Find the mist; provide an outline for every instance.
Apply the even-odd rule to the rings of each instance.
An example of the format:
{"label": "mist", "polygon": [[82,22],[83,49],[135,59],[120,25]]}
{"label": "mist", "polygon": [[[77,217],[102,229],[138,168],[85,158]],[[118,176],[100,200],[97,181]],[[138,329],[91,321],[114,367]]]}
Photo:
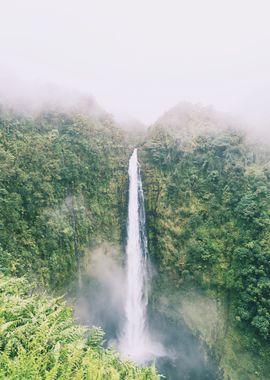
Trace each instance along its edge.
{"label": "mist", "polygon": [[[130,2],[119,0],[113,1],[56,1],[12,0],[2,4],[0,18],[0,96],[9,93],[9,97],[32,101],[43,97],[41,88],[52,84],[60,86],[66,94],[71,91],[94,96],[100,105],[118,118],[134,118],[150,125],[164,112],[180,101],[212,105],[217,109],[238,116],[258,130],[268,133],[270,121],[269,99],[270,89],[270,56],[267,48],[270,37],[270,28],[268,20],[270,6],[268,0],[261,0],[258,4],[251,0],[217,2],[213,0],[199,1],[155,0]],[[16,89],[15,81],[22,83]]]}
{"label": "mist", "polygon": [[[148,325],[152,340],[160,351],[162,347],[162,355],[156,358],[155,363],[161,374],[165,373],[168,380],[177,378],[180,373],[182,379],[215,380],[221,378],[221,373],[206,347],[195,333],[195,331],[201,331],[205,340],[211,348],[212,342],[208,342],[209,337],[221,336],[223,330],[222,319],[218,313],[217,306],[213,300],[199,294],[194,293],[191,300],[188,295],[184,296],[181,291],[175,291],[170,294],[164,289],[160,294],[155,306],[149,304],[148,319]],[[88,251],[85,256],[82,275],[82,280],[76,291],[76,300],[73,304],[76,320],[82,325],[102,327],[106,331],[105,340],[105,345],[117,349],[125,319],[124,308],[126,293],[126,277],[123,257],[120,253],[120,247],[114,246],[108,243],[104,243],[93,249]],[[152,282],[157,274],[152,263]]]}
{"label": "mist", "polygon": [[75,316],[81,324],[90,326],[94,325],[102,327],[107,332],[111,344],[117,345],[118,334],[123,322],[124,316],[123,312],[125,296],[125,276],[124,267],[121,261],[120,248],[109,244],[104,243],[96,248],[85,253],[83,266],[84,268],[80,284],[78,286],[76,293]]}

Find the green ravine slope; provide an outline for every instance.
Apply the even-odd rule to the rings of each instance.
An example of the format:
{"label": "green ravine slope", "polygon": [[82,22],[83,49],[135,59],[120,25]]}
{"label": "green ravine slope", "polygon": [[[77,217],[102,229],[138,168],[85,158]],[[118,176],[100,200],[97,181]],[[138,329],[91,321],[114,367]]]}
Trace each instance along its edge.
{"label": "green ravine slope", "polygon": [[226,376],[236,380],[259,379],[269,379],[270,339],[270,178],[269,153],[250,145],[244,135],[231,124],[212,111],[204,108],[180,105],[163,116],[150,130],[145,143],[141,149],[141,158],[148,225],[148,232],[150,253],[157,266],[159,274],[155,284],[152,296],[158,307],[177,318],[183,318],[190,327],[211,347],[224,370]]}
{"label": "green ravine slope", "polygon": [[123,213],[126,206],[125,191],[127,184],[127,169],[128,155],[123,133],[116,126],[111,117],[104,113],[97,116],[77,113],[79,112],[62,113],[58,111],[43,112],[34,116],[26,116],[3,110],[0,114],[0,226],[1,230],[0,241],[0,268],[5,274],[34,276],[44,283],[59,288],[77,276],[79,263],[85,249],[94,246],[103,241],[108,241],[119,244],[125,224]]}
{"label": "green ravine slope", "polygon": [[115,354],[101,347],[102,334],[99,329],[91,333],[74,325],[70,311],[59,300],[40,293],[40,289],[56,290],[62,294],[78,280],[91,253],[102,244],[120,247],[125,243],[128,177],[128,159],[133,146],[138,142],[146,205],[147,229],[150,255],[155,267],[150,297],[151,305],[169,318],[182,321],[206,344],[224,371],[224,378],[235,380],[270,380],[270,179],[269,150],[252,143],[234,123],[210,109],[182,103],[167,113],[149,128],[144,140],[141,130],[137,140],[133,132],[130,140],[109,115],[100,109],[96,112],[57,110],[42,111],[31,116],[0,108],[0,268],[1,274],[0,297],[0,379],[157,379],[154,369],[139,370],[129,363],[122,363]]}

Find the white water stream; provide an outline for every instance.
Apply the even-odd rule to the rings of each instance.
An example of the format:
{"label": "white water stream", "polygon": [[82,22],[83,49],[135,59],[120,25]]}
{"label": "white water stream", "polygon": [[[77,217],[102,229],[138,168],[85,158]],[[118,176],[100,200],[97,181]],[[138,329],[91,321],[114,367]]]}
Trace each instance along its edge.
{"label": "white water stream", "polygon": [[140,364],[148,361],[161,354],[157,351],[162,351],[159,344],[154,344],[150,338],[147,323],[147,312],[148,296],[147,291],[148,269],[148,264],[147,241],[145,233],[145,217],[144,202],[141,178],[137,157],[137,149],[135,149],[129,161],[129,192],[128,215],[127,243],[126,252],[126,290],[125,313],[125,323],[122,334],[120,338],[120,350],[125,357],[128,357]]}

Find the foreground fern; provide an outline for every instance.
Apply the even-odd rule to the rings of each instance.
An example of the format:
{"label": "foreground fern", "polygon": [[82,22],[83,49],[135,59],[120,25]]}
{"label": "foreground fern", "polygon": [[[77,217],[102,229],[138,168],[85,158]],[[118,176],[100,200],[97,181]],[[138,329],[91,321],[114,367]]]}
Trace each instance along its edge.
{"label": "foreground fern", "polygon": [[154,368],[138,368],[129,362],[124,362],[111,350],[102,348],[103,336],[103,331],[97,328],[90,330],[75,325],[73,319],[71,310],[65,306],[62,298],[50,298],[44,295],[32,294],[31,287],[25,279],[0,277],[0,379],[21,380],[36,380],[43,379],[50,380],[59,379],[66,380],[70,379],[79,380],[83,379],[92,380],[119,380],[123,379],[154,380],[159,378]]}

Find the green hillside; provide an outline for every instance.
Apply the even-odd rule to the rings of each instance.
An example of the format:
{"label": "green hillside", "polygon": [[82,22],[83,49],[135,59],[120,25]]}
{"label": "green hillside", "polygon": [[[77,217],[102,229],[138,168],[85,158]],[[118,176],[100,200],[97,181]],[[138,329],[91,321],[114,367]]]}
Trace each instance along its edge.
{"label": "green hillside", "polygon": [[[173,313],[175,318],[183,318],[197,334],[211,346],[225,372],[230,378],[239,380],[256,379],[269,379],[270,300],[270,176],[269,153],[250,145],[244,134],[231,122],[209,109],[182,104],[165,114],[150,130],[146,141],[141,150],[141,155],[148,224],[149,247],[151,255],[157,266],[159,273],[155,286],[153,297],[159,306],[160,295],[166,294],[172,302],[170,309],[164,308],[164,313]],[[212,315],[214,310],[203,307],[208,304],[213,305],[217,315]]]}
{"label": "green hillside", "polygon": [[123,134],[116,126],[110,116],[104,113],[98,116],[73,112],[45,111],[34,116],[29,116],[3,110],[0,114],[0,250],[0,268],[5,273],[13,275],[25,275],[37,277],[39,281],[59,288],[77,276],[80,259],[84,254],[85,249],[104,241],[120,244],[125,225],[124,215],[126,206],[125,191],[127,187],[127,167],[128,157]]}

